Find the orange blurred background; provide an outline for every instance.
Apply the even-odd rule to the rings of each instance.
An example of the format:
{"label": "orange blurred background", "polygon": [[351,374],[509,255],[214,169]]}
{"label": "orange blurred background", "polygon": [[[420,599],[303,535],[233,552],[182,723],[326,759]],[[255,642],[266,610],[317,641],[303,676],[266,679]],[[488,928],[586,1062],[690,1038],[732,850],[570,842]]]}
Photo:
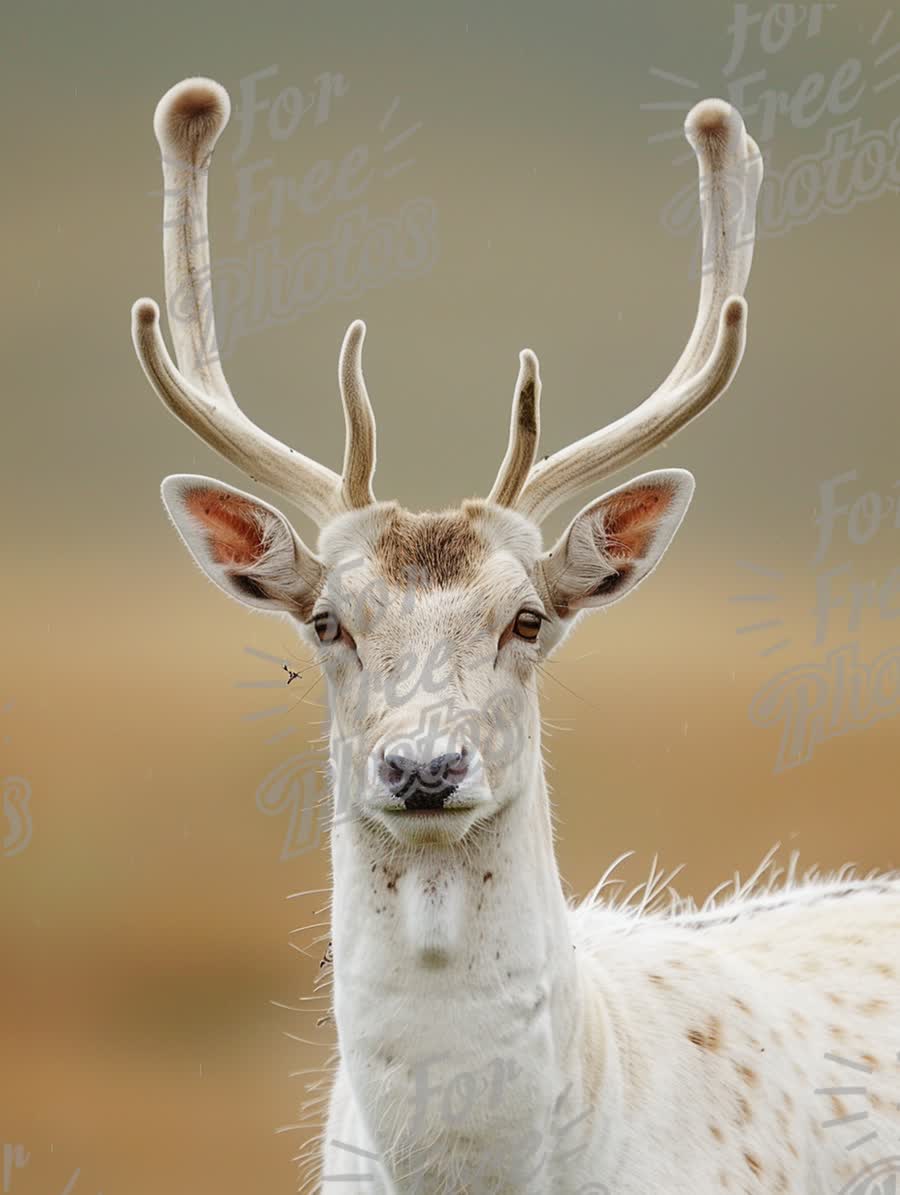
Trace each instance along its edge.
{"label": "orange blurred background", "polygon": [[[179,77],[203,72],[223,81],[239,107],[242,79],[277,66],[255,86],[265,102],[294,85],[310,100],[323,73],[341,73],[347,86],[318,126],[311,107],[290,137],[274,138],[262,109],[241,155],[239,122],[224,135],[210,178],[214,257],[233,269],[275,238],[283,255],[329,239],[338,220],[361,202],[371,222],[426,199],[435,213],[433,252],[422,267],[236,339],[225,363],[237,395],[262,426],[333,466],[340,460],[342,429],[334,377],[341,332],[357,314],[367,319],[366,374],[380,424],[378,492],[422,509],[487,490],[503,451],[518,349],[534,347],[544,375],[544,452],[592,429],[642,399],[675,361],[694,317],[696,244],[665,226],[661,212],[696,170],[670,132],[691,102],[757,70],[766,74],[744,111],[751,132],[765,119],[764,87],[788,91],[858,55],[864,91],[856,108],[808,124],[783,117],[765,148],[777,172],[821,150],[831,129],[858,117],[863,131],[889,128],[899,105],[871,41],[884,13],[869,3],[824,14],[820,32],[800,24],[781,50],[754,24],[739,66],[729,75],[735,8],[657,3],[423,7],[403,2],[158,6],[151,15],[90,0],[78,8],[40,3],[11,15],[2,117],[13,172],[6,189],[3,488],[6,523],[0,706],[0,780],[17,775],[30,785],[30,836],[0,850],[0,1189],[18,1195],[183,1195],[296,1190],[297,1123],[306,1069],[324,1059],[332,1036],[303,1001],[321,968],[328,869],[326,844],[282,858],[291,811],[265,817],[255,799],[262,781],[321,732],[323,688],[284,690],[279,661],[299,654],[286,628],[232,605],[202,579],[167,524],[157,494],[163,474],[194,471],[248,484],[161,411],[133,357],[127,324],[133,299],[162,293],[158,150],[150,126],[156,99]],[[662,568],[631,600],[585,623],[550,667],[544,695],[562,871],[573,895],[583,895],[617,854],[634,849],[620,874],[638,884],[658,852],[664,866],[687,865],[676,886],[699,897],[738,870],[746,875],[776,842],[807,864],[899,865],[897,796],[900,628],[891,576],[898,565],[895,286],[896,194],[885,187],[867,200],[761,239],[750,287],[750,348],[737,381],[722,404],[640,467],[685,466],[698,476],[695,504]],[[363,144],[374,171],[363,197],[313,213],[256,203],[244,236],[238,222],[243,167],[262,162],[254,186],[301,177],[318,160],[336,164]],[[795,766],[777,766],[787,710],[803,698],[814,706]],[[840,512],[823,558],[817,559],[823,498],[832,490]],[[840,693],[832,651],[857,651],[856,677]],[[779,691],[767,726],[758,709],[765,685]],[[829,591],[834,602],[817,643],[817,611]],[[829,734],[811,738],[818,717],[835,719]],[[861,667],[887,653],[878,677]],[[774,679],[804,667],[803,683]]]}

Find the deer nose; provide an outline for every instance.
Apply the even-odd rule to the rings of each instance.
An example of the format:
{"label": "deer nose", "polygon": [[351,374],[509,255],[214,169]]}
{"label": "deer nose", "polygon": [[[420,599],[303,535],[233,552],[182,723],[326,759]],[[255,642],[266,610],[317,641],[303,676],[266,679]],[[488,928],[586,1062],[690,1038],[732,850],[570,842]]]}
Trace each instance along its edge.
{"label": "deer nose", "polygon": [[385,757],[381,770],[382,779],[393,794],[403,799],[405,808],[409,810],[440,810],[456,790],[468,771],[468,752],[464,751],[443,754],[424,763],[396,754],[390,754]]}

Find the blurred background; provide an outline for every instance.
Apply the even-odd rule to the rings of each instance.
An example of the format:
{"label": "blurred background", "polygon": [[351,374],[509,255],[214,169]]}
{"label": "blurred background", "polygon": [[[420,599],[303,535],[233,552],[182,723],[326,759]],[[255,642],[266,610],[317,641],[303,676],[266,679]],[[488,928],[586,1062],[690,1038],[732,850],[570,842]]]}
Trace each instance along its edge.
{"label": "blurred background", "polygon": [[585,623],[552,665],[544,693],[561,868],[572,895],[583,895],[617,854],[634,850],[620,876],[639,884],[653,861],[686,867],[676,886],[699,898],[736,871],[748,875],[777,842],[781,863],[899,865],[897,783],[900,670],[896,272],[900,16],[880,0],[844,5],[609,3],[315,3],[76,4],[37,2],[7,14],[0,117],[11,175],[5,190],[4,428],[0,477],[5,523],[0,672],[0,1147],[2,1192],[129,1195],[295,1191],[304,1132],[297,1126],[306,1069],[324,1059],[332,1031],[304,1009],[326,946],[327,849],[316,817],[300,819],[288,785],[266,815],[257,796],[321,733],[323,686],[285,686],[281,663],[299,654],[287,628],[233,605],[203,580],[165,520],[157,485],[170,472],[196,472],[248,484],[165,413],[139,371],[129,339],[129,305],[144,293],[162,299],[160,167],[150,121],[159,95],[184,75],[211,74],[230,89],[235,115],[217,150],[209,187],[226,372],[249,415],[268,430],[336,468],[343,436],[335,376],[339,341],[351,317],[367,319],[366,375],[380,425],[378,492],[422,509],[488,490],[503,452],[519,348],[535,348],[544,378],[544,453],[635,406],[669,370],[692,327],[697,287],[696,170],[679,130],[689,105],[708,94],[737,99],[769,169],[752,281],[749,353],[726,399],[640,467],[687,466],[698,477],[695,504],[662,568],[631,600]]}

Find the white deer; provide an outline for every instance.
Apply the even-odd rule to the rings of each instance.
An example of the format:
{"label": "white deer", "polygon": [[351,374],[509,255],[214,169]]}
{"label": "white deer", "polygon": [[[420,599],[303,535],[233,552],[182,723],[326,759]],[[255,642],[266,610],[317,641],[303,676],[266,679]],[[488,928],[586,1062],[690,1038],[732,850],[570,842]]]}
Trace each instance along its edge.
{"label": "white deer", "polygon": [[720,100],[703,101],[687,117],[686,134],[698,157],[704,249],[699,309],[688,345],[663,385],[633,412],[537,464],[539,368],[531,351],[521,353],[508,449],[489,497],[446,512],[414,514],[374,498],[375,425],[360,366],[364,324],[351,323],[340,354],[339,377],[347,434],[341,475],[277,441],[249,421],[229,391],[217,354],[210,293],[206,182],[211,152],[229,117],[229,97],[216,82],[191,78],[164,95],[154,119],[164,163],[166,295],[177,367],[164,346],[156,303],[144,298],[133,306],[133,343],[154,390],[174,414],[224,457],[298,505],[322,530],[314,553],[272,505],[204,476],[173,476],[163,482],[164,505],[195,559],[215,585],[254,609],[284,614],[316,651],[328,684],[335,809],[332,829],[334,1012],[340,1049],[316,1189],[409,1193],[639,1193],[876,1191],[900,1152],[896,1107],[900,1097],[900,884],[892,877],[775,880],[771,867],[728,897],[655,909],[652,882],[637,909],[607,899],[602,882],[585,904],[569,906],[556,864],[540,742],[537,670],[585,611],[619,601],[655,568],[688,509],[694,480],[683,470],[654,471],[591,501],[547,552],[538,525],[560,503],[661,444],[726,390],[743,354],[760,157],[737,112]]}

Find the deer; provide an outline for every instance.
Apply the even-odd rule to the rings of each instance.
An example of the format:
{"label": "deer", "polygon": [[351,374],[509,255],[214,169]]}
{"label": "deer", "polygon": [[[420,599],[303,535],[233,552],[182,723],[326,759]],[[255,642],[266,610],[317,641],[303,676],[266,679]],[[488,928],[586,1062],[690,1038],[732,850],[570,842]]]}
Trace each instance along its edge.
{"label": "deer", "polygon": [[361,364],[365,323],[352,321],[340,349],[338,378],[347,435],[339,474],[269,435],[242,412],[226,381],[216,343],[207,216],[207,180],[213,149],[230,116],[228,93],[213,80],[192,77],[174,86],[159,102],[153,122],[163,161],[165,294],[175,361],[165,346],[157,303],[144,297],[132,309],[133,346],[152,388],[170,412],[226,460],[297,507],[320,528],[313,550],[278,509],[250,493],[201,475],[171,475],[162,482],[162,501],[180,537],[206,577],[234,600],[287,621],[314,656],[327,685],[332,789],[330,929],[337,1056],[317,1163],[302,1189],[433,1195],[548,1195],[869,1191],[900,1168],[900,881],[895,873],[801,873],[768,857],[755,875],[697,905],[654,871],[638,899],[615,899],[610,869],[584,901],[567,897],[556,860],[551,802],[541,753],[540,667],[586,615],[624,599],[655,570],[686,514],[695,489],[692,474],[676,467],[649,471],[590,500],[548,549],[540,526],[562,503],[643,457],[709,408],[730,386],[745,352],[756,205],[763,161],[738,112],[722,99],[702,100],[686,117],[685,130],[699,167],[702,252],[697,315],[685,349],[662,384],[629,414],[538,460],[541,381],[536,354],[521,351],[506,450],[489,493],[448,510],[414,512],[375,497],[376,426]]}

